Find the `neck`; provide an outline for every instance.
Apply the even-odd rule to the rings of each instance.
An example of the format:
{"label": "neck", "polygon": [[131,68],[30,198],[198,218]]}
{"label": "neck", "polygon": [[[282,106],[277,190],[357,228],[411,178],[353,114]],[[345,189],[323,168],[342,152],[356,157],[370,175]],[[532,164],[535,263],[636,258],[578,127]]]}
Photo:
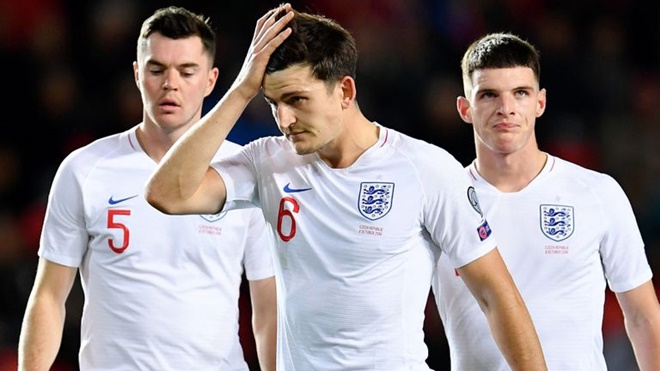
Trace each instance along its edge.
{"label": "neck", "polygon": [[530,184],[543,169],[547,160],[547,154],[534,147],[533,149],[525,151],[521,151],[505,154],[495,153],[486,148],[477,148],[477,157],[475,165],[480,175],[489,183],[502,192],[516,192],[521,190]]}
{"label": "neck", "polygon": [[351,121],[343,127],[342,132],[337,137],[318,152],[322,160],[332,168],[346,168],[352,165],[366,151],[379,141],[380,127],[370,121],[360,114],[356,119]]}
{"label": "neck", "polygon": [[145,118],[139,125],[136,131],[136,135],[139,143],[144,152],[158,164],[166,153],[173,145],[185,132],[188,129],[189,125],[185,125],[184,127],[178,127],[170,129],[163,128],[157,124],[150,121]]}

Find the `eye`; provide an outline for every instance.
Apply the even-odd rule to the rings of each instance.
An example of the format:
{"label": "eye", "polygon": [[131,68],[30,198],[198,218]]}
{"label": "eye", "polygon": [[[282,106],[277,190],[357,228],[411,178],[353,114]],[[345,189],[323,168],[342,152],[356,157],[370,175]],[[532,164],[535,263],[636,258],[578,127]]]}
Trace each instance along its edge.
{"label": "eye", "polygon": [[287,102],[287,104],[292,105],[296,105],[306,101],[306,98],[301,96],[292,96]]}
{"label": "eye", "polygon": [[195,72],[194,70],[185,70],[181,71],[181,76],[185,77],[187,77],[185,78],[194,76]]}
{"label": "eye", "polygon": [[163,73],[163,69],[159,68],[151,68],[150,70],[149,68],[149,73],[153,75],[159,75]]}
{"label": "eye", "polygon": [[524,97],[525,96],[529,95],[529,93],[525,90],[519,90],[515,92],[516,96]]}

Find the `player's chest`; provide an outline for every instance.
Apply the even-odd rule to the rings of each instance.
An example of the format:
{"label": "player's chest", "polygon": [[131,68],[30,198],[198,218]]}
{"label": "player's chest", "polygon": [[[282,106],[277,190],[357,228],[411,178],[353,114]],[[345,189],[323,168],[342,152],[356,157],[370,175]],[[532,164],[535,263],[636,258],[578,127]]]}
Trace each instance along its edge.
{"label": "player's chest", "polygon": [[354,172],[328,172],[320,174],[316,171],[310,172],[296,172],[284,174],[273,174],[266,184],[260,191],[262,204],[266,217],[282,236],[292,235],[296,226],[308,226],[308,230],[313,228],[329,230],[333,233],[353,238],[369,236],[402,236],[419,227],[423,196],[419,183],[408,174],[390,174],[380,171]]}
{"label": "player's chest", "polygon": [[246,221],[226,212],[209,215],[184,215],[174,216],[164,214],[152,207],[144,198],[144,185],[150,172],[144,171],[122,179],[95,179],[94,183],[87,183],[84,192],[84,218],[90,238],[90,248],[100,253],[124,257],[137,255],[156,259],[173,254],[185,254],[195,250],[198,255],[210,254],[214,255],[221,246],[240,246],[244,235],[236,231],[244,231]]}
{"label": "player's chest", "polygon": [[537,259],[541,262],[560,260],[564,263],[569,261],[582,262],[598,259],[601,240],[604,234],[605,222],[600,205],[593,198],[580,195],[574,196],[561,195],[547,192],[541,195],[533,194],[502,194],[498,196],[484,195],[482,205],[489,222],[497,238],[500,249],[506,251],[502,254],[523,256],[527,259]]}

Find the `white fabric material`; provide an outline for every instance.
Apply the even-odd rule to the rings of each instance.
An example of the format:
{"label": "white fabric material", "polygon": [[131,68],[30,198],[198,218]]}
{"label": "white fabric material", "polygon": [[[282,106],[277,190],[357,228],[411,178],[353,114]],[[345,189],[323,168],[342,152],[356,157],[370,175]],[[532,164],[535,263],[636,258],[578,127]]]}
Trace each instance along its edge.
{"label": "white fabric material", "polygon": [[[498,247],[528,307],[540,338],[549,370],[605,370],[606,366],[602,350],[602,323],[606,281],[615,293],[632,289],[651,279],[652,274],[645,255],[643,242],[628,200],[620,186],[610,176],[592,171],[549,155],[546,165],[540,174],[524,189],[518,192],[502,193],[480,177],[473,164],[465,168],[473,179],[482,207],[499,243]],[[484,315],[460,278],[455,272],[455,264],[441,256],[433,286],[438,307],[450,345],[452,371],[506,370],[510,369],[494,342]]]}
{"label": "white fabric material", "polygon": [[[123,133],[100,139],[70,154],[59,168],[51,190],[39,253],[41,257],[53,262],[72,267],[79,267],[85,298],[82,322],[80,365],[82,370],[247,370],[238,336],[238,308],[239,288],[244,270],[248,279],[255,280],[270,277],[274,274],[270,249],[273,239],[260,210],[242,210],[212,215],[166,216],[146,203],[143,191],[148,177],[155,169],[156,163],[144,153],[139,145],[133,128]],[[218,153],[218,158],[235,152],[241,147],[227,141]]]}
{"label": "white fabric material", "polygon": [[481,216],[471,205],[467,197],[470,181],[459,162],[442,149],[381,126],[379,141],[348,168],[332,169],[316,154],[298,155],[284,137],[263,138],[246,145],[240,153],[213,165],[225,181],[228,196],[225,209],[260,205],[278,241],[275,261],[279,309],[278,370],[428,370],[423,330],[424,312],[439,246],[454,261],[464,265],[495,248],[494,237],[480,241],[478,230],[483,221]]}

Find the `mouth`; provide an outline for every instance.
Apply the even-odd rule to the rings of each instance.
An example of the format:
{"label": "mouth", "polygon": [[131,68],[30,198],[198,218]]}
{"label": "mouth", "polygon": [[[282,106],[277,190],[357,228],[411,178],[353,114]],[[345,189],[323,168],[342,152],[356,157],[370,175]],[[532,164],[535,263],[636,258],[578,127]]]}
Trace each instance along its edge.
{"label": "mouth", "polygon": [[505,122],[501,123],[497,123],[492,127],[496,130],[507,131],[515,129],[517,126],[516,124]]}
{"label": "mouth", "polygon": [[301,138],[307,132],[301,131],[297,131],[299,132],[290,132],[286,134],[287,139],[288,139],[291,141],[295,141]]}
{"label": "mouth", "polygon": [[176,102],[167,100],[167,101],[160,102],[159,105],[158,105],[161,110],[165,112],[170,112],[180,107]]}

